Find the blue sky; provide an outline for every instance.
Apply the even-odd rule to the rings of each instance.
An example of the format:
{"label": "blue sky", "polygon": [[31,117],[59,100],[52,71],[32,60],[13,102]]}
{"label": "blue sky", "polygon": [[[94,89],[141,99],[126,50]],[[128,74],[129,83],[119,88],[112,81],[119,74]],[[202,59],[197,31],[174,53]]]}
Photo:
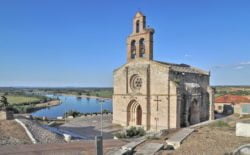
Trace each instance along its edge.
{"label": "blue sky", "polygon": [[112,71],[126,62],[126,37],[132,32],[132,19],[137,10],[141,10],[147,17],[147,24],[154,28],[156,32],[154,38],[154,59],[157,60],[178,63],[186,63],[207,70],[211,70],[212,75],[211,80],[211,85],[250,85],[250,0],[210,0],[206,1],[196,0],[107,0],[6,0],[0,0],[0,86],[79,86],[83,87],[96,86],[103,87],[112,86]]}

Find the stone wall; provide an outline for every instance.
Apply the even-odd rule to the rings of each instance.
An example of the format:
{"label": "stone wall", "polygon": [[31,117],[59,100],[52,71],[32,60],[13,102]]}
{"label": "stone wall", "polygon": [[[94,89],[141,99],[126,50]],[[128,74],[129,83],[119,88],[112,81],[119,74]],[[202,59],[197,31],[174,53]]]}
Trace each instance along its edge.
{"label": "stone wall", "polygon": [[[132,101],[137,103],[134,106],[140,105],[142,110],[142,126],[148,130],[157,130],[173,128],[179,128],[184,121],[186,126],[190,125],[188,111],[193,100],[197,100],[198,105],[198,109],[196,109],[196,116],[192,116],[192,120],[191,124],[199,123],[201,121],[209,120],[209,94],[207,90],[209,86],[209,75],[193,73],[182,73],[172,72],[170,66],[164,65],[153,61],[149,61],[141,59],[137,59],[136,61],[132,61],[114,71],[114,84],[113,107],[113,123],[120,124],[124,126],[136,125],[136,115],[129,117],[131,112],[135,113],[135,106],[133,110],[129,108]],[[141,79],[141,88],[134,90],[132,86],[132,76],[138,75]],[[187,88],[186,83],[192,83],[198,86],[194,88]],[[186,96],[186,100],[184,104],[183,97],[184,93]]]}
{"label": "stone wall", "polygon": [[[200,74],[194,73],[188,73],[182,72],[170,71],[170,80],[176,83],[177,87],[177,92],[179,108],[178,116],[180,119],[180,124],[183,126],[189,126],[191,121],[191,124],[195,124],[199,122],[204,121],[209,119],[209,111],[210,99],[209,101],[210,93],[208,92],[209,82],[209,75]],[[200,114],[193,117],[190,113],[190,107],[191,107],[194,100],[198,102],[199,109],[198,113]],[[190,120],[193,118],[193,121]]]}
{"label": "stone wall", "polygon": [[[130,125],[128,122],[127,112],[129,112],[128,106],[131,101],[135,100],[141,106],[142,110],[142,125],[145,129],[152,130],[157,130],[169,128],[168,122],[169,112],[169,90],[168,69],[167,67],[156,64],[152,61],[146,61],[142,59],[141,60],[133,61],[125,65],[119,69],[114,72],[114,85],[113,108],[113,123],[120,124],[124,126],[131,125],[135,125],[135,119]],[[137,90],[133,90],[131,83],[131,77],[135,75],[139,75],[142,80],[141,88]],[[176,100],[175,97],[171,100],[175,100],[171,104],[173,103],[174,108]],[[175,113],[172,117],[176,123]],[[177,95],[174,91],[173,96]]]}
{"label": "stone wall", "polygon": [[9,120],[13,119],[13,113],[12,112],[0,111],[0,120]]}

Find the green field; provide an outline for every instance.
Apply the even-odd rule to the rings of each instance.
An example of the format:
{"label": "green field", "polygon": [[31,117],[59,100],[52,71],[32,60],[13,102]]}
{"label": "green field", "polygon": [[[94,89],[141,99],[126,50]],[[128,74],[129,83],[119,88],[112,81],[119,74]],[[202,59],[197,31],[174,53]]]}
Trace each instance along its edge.
{"label": "green field", "polygon": [[90,96],[94,96],[108,98],[112,98],[113,92],[112,90],[100,90],[98,91],[91,91],[89,92]]}
{"label": "green field", "polygon": [[9,95],[11,96],[6,96],[9,103],[13,105],[16,104],[16,105],[19,104],[23,104],[28,103],[26,104],[30,103],[39,102],[41,101],[41,98],[35,97],[21,96],[15,96]]}
{"label": "green field", "polygon": [[226,95],[228,94],[233,95],[245,96],[249,96],[250,94],[250,86],[214,86],[215,90],[216,90],[215,93],[215,97]]}

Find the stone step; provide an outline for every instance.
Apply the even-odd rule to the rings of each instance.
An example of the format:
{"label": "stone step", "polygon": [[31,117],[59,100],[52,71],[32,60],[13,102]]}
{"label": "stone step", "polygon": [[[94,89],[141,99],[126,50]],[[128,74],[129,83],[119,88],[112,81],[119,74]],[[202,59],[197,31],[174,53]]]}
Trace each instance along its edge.
{"label": "stone step", "polygon": [[161,149],[163,148],[163,144],[155,143],[147,143],[141,147],[136,151],[135,155],[153,155]]}
{"label": "stone step", "polygon": [[107,153],[105,154],[108,155],[124,155],[129,154],[130,151],[126,150],[118,149],[113,149],[115,150],[111,150]]}
{"label": "stone step", "polygon": [[127,150],[131,151],[132,150],[137,146],[145,141],[146,139],[147,138],[143,137],[139,139],[131,142],[123,146],[122,145],[122,150]]}
{"label": "stone step", "polygon": [[133,141],[125,145],[118,149],[112,150],[107,153],[107,155],[124,155],[129,154],[139,145],[145,141],[146,141],[146,137],[143,137],[136,139]]}
{"label": "stone step", "polygon": [[182,129],[176,133],[171,137],[167,140],[166,139],[167,144],[171,146],[175,149],[179,148],[183,140],[191,134],[194,130],[195,129],[186,128],[184,128]]}

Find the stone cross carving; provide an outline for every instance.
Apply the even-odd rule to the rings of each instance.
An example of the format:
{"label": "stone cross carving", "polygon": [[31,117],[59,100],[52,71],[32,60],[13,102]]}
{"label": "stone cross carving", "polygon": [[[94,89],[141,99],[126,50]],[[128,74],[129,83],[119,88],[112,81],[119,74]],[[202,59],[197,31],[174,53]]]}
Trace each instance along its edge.
{"label": "stone cross carving", "polygon": [[160,99],[159,101],[159,96],[157,96],[156,100],[153,100],[157,102],[157,112],[158,110],[158,103],[162,101]]}

